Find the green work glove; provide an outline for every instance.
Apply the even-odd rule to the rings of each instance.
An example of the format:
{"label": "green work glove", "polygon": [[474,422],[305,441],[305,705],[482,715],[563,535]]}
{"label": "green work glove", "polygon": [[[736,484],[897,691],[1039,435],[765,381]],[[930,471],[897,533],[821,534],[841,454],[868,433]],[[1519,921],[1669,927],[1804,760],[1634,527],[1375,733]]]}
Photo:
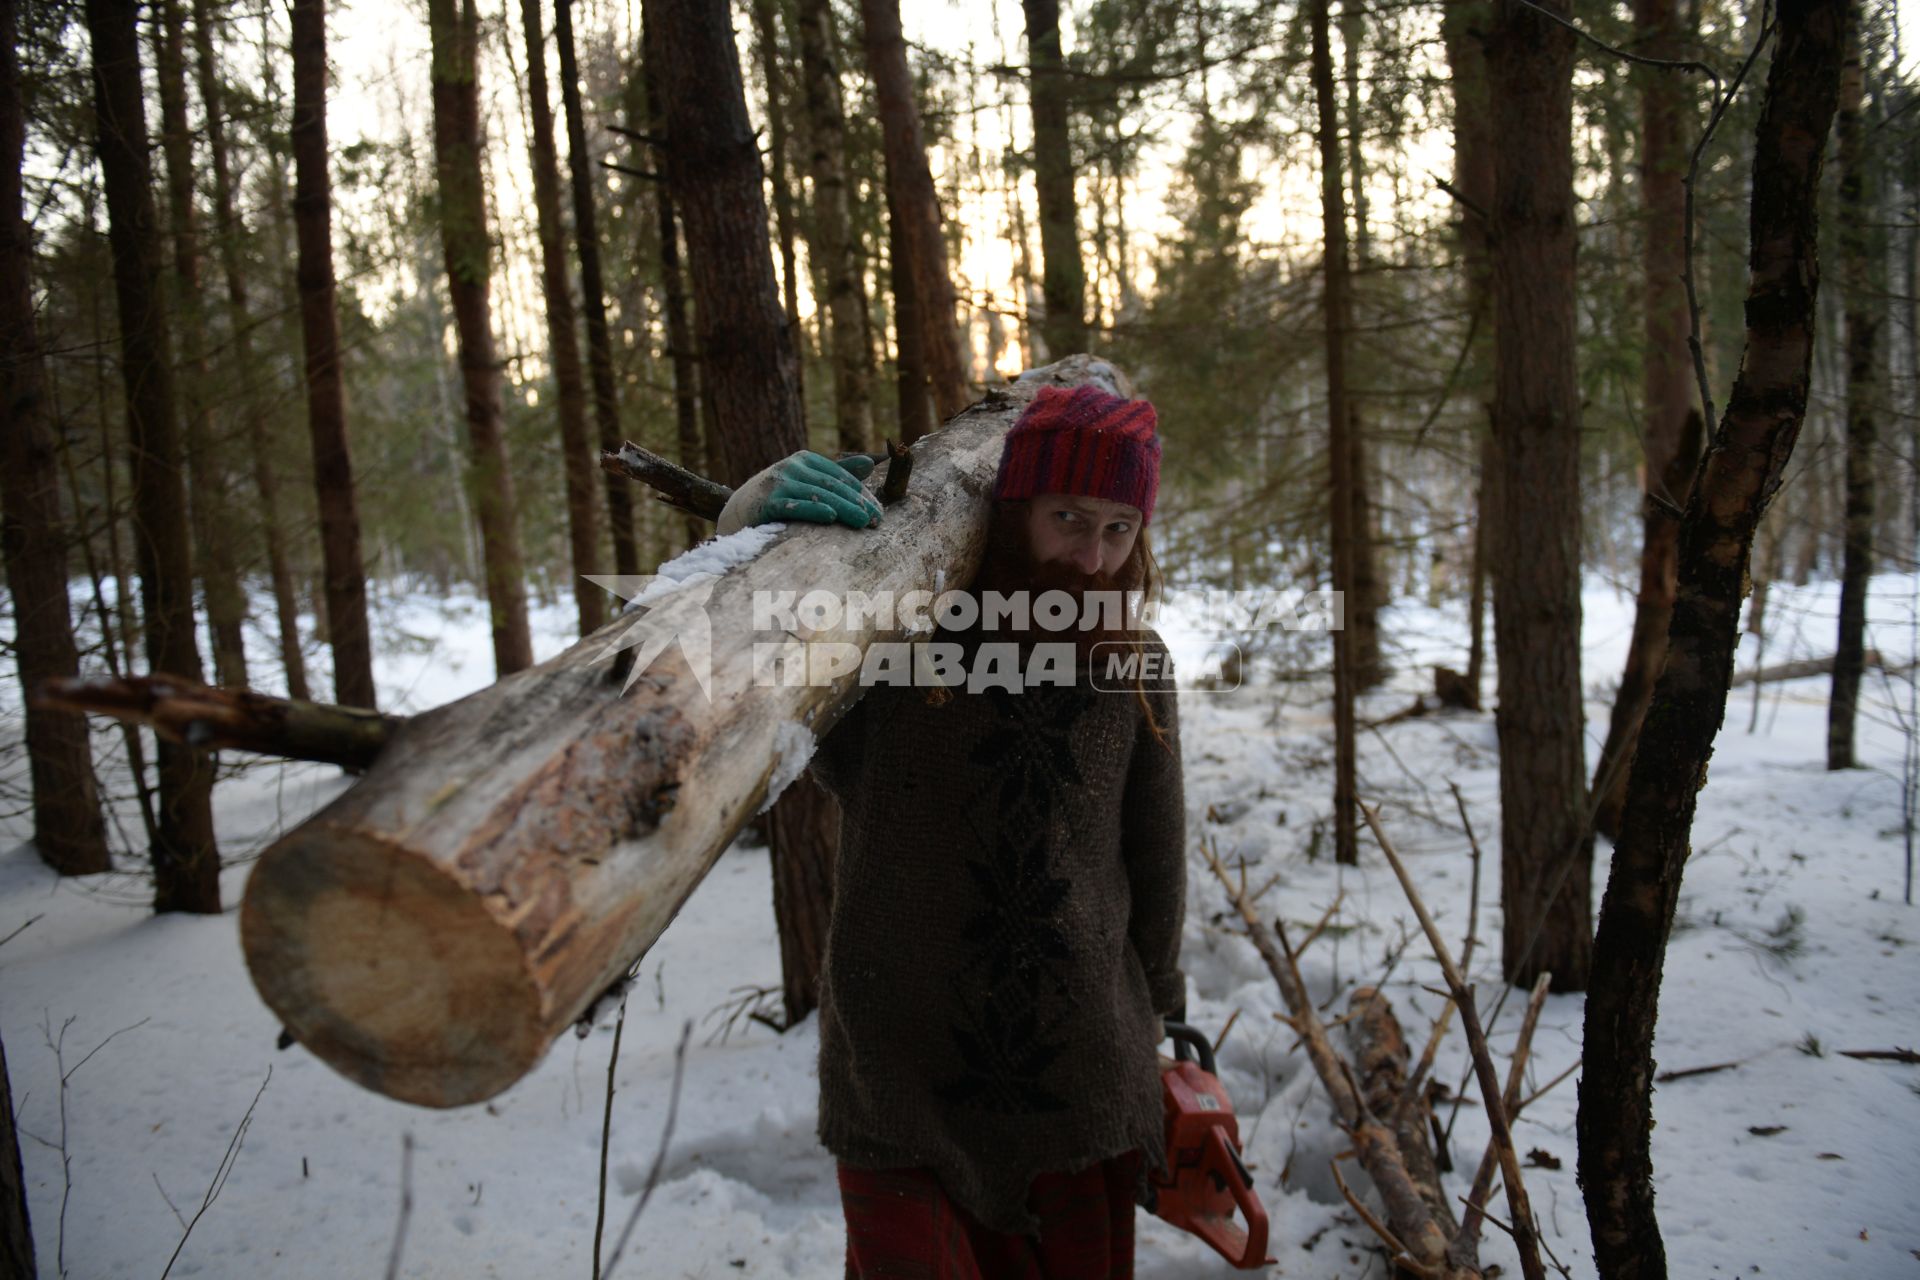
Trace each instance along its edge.
{"label": "green work glove", "polygon": [[882,509],[878,499],[860,484],[873,468],[873,459],[858,455],[837,462],[818,453],[802,450],[766,468],[736,490],[721,516],[717,531],[724,535],[742,527],[780,521],[800,521],[863,528],[880,523]]}

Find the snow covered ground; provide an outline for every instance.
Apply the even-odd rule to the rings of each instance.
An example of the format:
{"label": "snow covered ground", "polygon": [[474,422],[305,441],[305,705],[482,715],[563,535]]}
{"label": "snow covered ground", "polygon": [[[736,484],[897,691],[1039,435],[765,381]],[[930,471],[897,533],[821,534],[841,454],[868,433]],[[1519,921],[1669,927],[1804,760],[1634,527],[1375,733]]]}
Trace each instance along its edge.
{"label": "snow covered ground", "polygon": [[[277,1022],[255,996],[240,959],[234,918],[153,918],[138,871],[61,883],[38,863],[17,816],[0,828],[0,955],[0,1008],[43,1275],[158,1276],[232,1153],[224,1178],[172,1267],[176,1276],[342,1277],[386,1275],[409,1191],[399,1274],[426,1278],[590,1274],[601,1118],[614,1035],[611,1014],[586,1038],[563,1037],[533,1074],[489,1104],[444,1113],[411,1108],[352,1086],[297,1048],[276,1050]],[[1738,1064],[1660,1086],[1654,1144],[1662,1225],[1674,1275],[1915,1276],[1920,1254],[1920,1069],[1837,1052],[1920,1044],[1920,917],[1901,901],[1904,678],[1869,676],[1859,735],[1863,770],[1825,773],[1825,679],[1765,686],[1750,733],[1751,690],[1737,691],[1702,800],[1666,978],[1657,1055],[1662,1070]],[[641,1277],[838,1276],[843,1238],[831,1163],[815,1142],[814,1026],[780,1035],[728,1012],[779,981],[765,850],[730,850],[644,963],[630,999],[616,1074],[608,1248],[633,1207],[659,1144],[683,1025],[693,1023],[676,1126],[659,1183],[614,1274]],[[1342,910],[1302,960],[1308,983],[1335,1014],[1405,946],[1386,986],[1411,1039],[1423,1040],[1439,976],[1391,874],[1365,837],[1360,867],[1339,869],[1313,833],[1329,807],[1331,748],[1322,690],[1262,680],[1231,694],[1189,693],[1182,702],[1190,830],[1274,885],[1261,902],[1303,933],[1344,889]],[[1238,1013],[1220,1057],[1272,1227],[1279,1274],[1308,1278],[1383,1274],[1373,1242],[1334,1189],[1327,1162],[1343,1148],[1317,1083],[1274,1014],[1280,997],[1195,852],[1185,944],[1192,1021],[1213,1035]],[[1448,936],[1466,934],[1471,861],[1447,785],[1457,783],[1491,860],[1498,836],[1496,742],[1489,715],[1409,719],[1360,740],[1360,772]],[[420,596],[381,602],[379,679],[386,706],[418,710],[483,685],[491,673],[484,605]],[[1574,1081],[1538,1100],[1517,1126],[1521,1152],[1539,1152],[1528,1184],[1552,1249],[1577,1276],[1593,1274],[1573,1158]],[[346,785],[325,767],[252,763],[217,792],[219,832],[230,854],[257,847]],[[1364,714],[1396,710],[1428,678],[1417,662],[1463,663],[1458,613],[1400,607],[1390,622],[1402,676]],[[1632,602],[1599,585],[1587,593],[1585,667],[1594,755],[1630,626]],[[1768,662],[1831,651],[1832,586],[1775,591]],[[1140,1274],[1150,1280],[1229,1274],[1203,1244],[1142,1216]],[[1581,1000],[1548,1000],[1529,1077],[1543,1085],[1578,1059]],[[1872,643],[1894,659],[1912,653],[1912,579],[1876,580]],[[1497,988],[1497,870],[1488,862],[1473,970],[1485,993]],[[1451,1189],[1462,1194],[1486,1135],[1480,1108],[1465,1106],[1453,1128]],[[563,645],[570,607],[538,611],[539,657]],[[17,687],[8,675],[0,739],[18,776]],[[1443,1047],[1438,1079],[1460,1084],[1465,1056],[1456,1034]],[[1520,1012],[1512,1000],[1492,1032],[1496,1051],[1510,1046]],[[1515,1273],[1512,1252],[1494,1229],[1484,1255]],[[248,868],[240,864],[224,885],[236,901]]]}

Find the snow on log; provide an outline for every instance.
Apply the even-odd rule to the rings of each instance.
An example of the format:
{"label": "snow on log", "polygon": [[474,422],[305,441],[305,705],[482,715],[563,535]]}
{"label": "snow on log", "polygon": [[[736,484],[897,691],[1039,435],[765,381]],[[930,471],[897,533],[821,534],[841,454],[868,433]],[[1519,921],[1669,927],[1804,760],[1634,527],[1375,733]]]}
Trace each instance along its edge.
{"label": "snow on log", "polygon": [[[539,1062],[550,1042],[647,952],[738,830],[805,759],[796,738],[817,737],[857,698],[857,667],[827,685],[755,683],[755,592],[903,593],[963,585],[977,567],[1002,436],[1040,385],[1095,381],[1126,394],[1125,378],[1105,362],[1074,356],[994,392],[915,445],[912,487],[876,530],[796,526],[768,540],[763,529],[733,535],[770,544],[717,575],[654,583],[631,612],[550,660],[453,703],[408,719],[355,786],[267,849],[252,872],[241,909],[241,942],[257,989],[297,1041],[351,1079],[394,1098],[442,1108],[481,1101],[508,1087]],[[867,645],[904,634],[866,616],[790,636]],[[710,542],[694,553],[724,564],[727,548]]]}

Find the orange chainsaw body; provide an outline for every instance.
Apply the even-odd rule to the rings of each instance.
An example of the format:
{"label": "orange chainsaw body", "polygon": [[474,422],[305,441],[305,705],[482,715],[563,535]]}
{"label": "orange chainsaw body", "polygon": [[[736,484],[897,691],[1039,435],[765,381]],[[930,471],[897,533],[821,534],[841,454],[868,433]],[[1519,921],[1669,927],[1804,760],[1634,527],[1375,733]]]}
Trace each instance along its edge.
{"label": "orange chainsaw body", "polygon": [[[1241,1157],[1237,1121],[1230,1099],[1214,1072],[1211,1048],[1205,1037],[1180,1023],[1169,1022],[1165,1026],[1174,1039],[1179,1060],[1162,1059],[1162,1090],[1165,1115],[1167,1167],[1152,1174],[1153,1212],[1164,1220],[1201,1238],[1238,1269],[1255,1269],[1276,1261],[1266,1255],[1269,1220]],[[1195,1049],[1199,1061],[1186,1059],[1184,1050]]]}

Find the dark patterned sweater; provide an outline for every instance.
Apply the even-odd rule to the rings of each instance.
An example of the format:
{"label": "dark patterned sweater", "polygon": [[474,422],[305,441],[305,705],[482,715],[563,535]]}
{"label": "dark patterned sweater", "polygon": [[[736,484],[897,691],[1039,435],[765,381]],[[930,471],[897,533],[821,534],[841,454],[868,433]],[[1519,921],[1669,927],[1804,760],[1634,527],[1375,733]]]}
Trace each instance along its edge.
{"label": "dark patterned sweater", "polygon": [[1029,1183],[1038,1172],[1074,1170],[1136,1148],[1150,1170],[1163,1160],[1163,1123],[1156,1053],[1157,1017],[1181,1006],[1186,991],[1178,960],[1184,901],[1185,823],[1175,695],[1170,680],[1146,686],[1165,744],[1154,738],[1135,693],[1092,690],[1082,668],[1077,685],[957,693],[944,705],[930,706],[920,687],[872,687],[819,746],[814,773],[842,804],[843,821],[820,1009],[820,1140],[841,1161],[860,1168],[930,1168],[955,1201],[992,1229],[1018,1234],[1038,1230],[1026,1206]]}

